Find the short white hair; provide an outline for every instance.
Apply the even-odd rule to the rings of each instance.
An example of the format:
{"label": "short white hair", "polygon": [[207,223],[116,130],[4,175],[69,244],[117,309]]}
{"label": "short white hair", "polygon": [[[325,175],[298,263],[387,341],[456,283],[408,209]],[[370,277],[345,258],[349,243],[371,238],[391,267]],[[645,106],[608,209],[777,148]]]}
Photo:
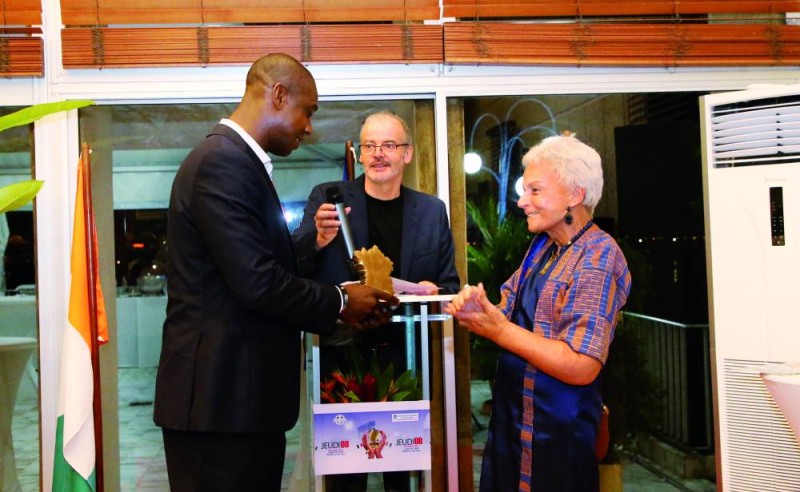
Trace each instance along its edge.
{"label": "short white hair", "polygon": [[591,214],[602,196],[603,182],[603,170],[600,156],[595,150],[581,141],[572,134],[561,136],[554,136],[546,138],[527,152],[522,159],[523,166],[536,165],[545,165],[550,167],[558,176],[560,184],[570,190],[577,186],[585,189],[585,196],[582,204],[588,208]]}
{"label": "short white hair", "polygon": [[[385,109],[373,113],[367,116],[363,122],[362,125],[359,136],[360,140],[363,141],[363,135],[364,129],[368,123],[375,119],[388,118],[396,120],[402,127],[403,131],[405,134],[405,142],[412,146],[412,139],[409,125],[406,120],[396,113],[387,109]],[[404,142],[396,142],[400,144]]]}

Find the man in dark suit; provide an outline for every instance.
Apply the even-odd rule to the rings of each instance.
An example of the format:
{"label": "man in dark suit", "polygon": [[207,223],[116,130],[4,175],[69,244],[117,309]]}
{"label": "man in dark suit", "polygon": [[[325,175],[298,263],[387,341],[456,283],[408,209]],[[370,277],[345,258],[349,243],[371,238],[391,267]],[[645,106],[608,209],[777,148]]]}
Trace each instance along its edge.
{"label": "man in dark suit", "polygon": [[[348,263],[343,237],[338,233],[341,223],[334,205],[326,202],[326,197],[334,190],[342,195],[345,204],[356,250],[375,245],[393,262],[392,277],[427,285],[427,294],[456,293],[461,285],[454,263],[454,245],[444,203],[436,197],[412,190],[402,185],[403,171],[413,158],[413,147],[406,122],[394,113],[383,111],[368,116],[361,128],[359,160],[364,167],[364,174],[354,181],[325,183],[315,187],[310,194],[302,221],[293,234],[301,268],[318,280],[335,283],[356,279]],[[356,339],[360,345],[383,356],[394,365],[396,375],[406,369],[403,354],[405,332],[401,324]],[[365,490],[366,474],[329,476],[325,482],[328,492]],[[384,473],[384,490],[408,490],[408,473]],[[324,347],[331,360],[322,360],[323,368],[344,363],[342,354],[336,354],[336,347]]]}
{"label": "man in dark suit", "polygon": [[247,74],[245,95],[230,117],[222,120],[182,163],[173,184],[168,215],[168,305],[156,385],[154,422],[162,428],[171,491],[205,491],[280,490],[286,445],[285,432],[294,426],[298,415],[301,348],[301,330],[331,333],[338,317],[363,328],[385,322],[396,299],[366,285],[350,285],[343,288],[298,277],[296,257],[277,194],[271,182],[272,165],[266,152],[288,156],[312,130],[311,117],[317,109],[318,92],[311,73],[295,59],[279,53],[257,59]]}
{"label": "man in dark suit", "polygon": [[320,281],[339,282],[356,279],[346,259],[344,240],[338,233],[341,224],[334,206],[326,201],[330,189],[337,189],[345,203],[356,249],[376,245],[393,263],[392,277],[428,285],[430,294],[459,292],[460,282],[454,263],[454,246],[444,203],[436,197],[412,190],[402,185],[403,171],[412,159],[414,150],[406,122],[394,113],[383,111],[369,115],[362,126],[359,161],[364,169],[364,174],[352,181],[332,182],[317,185],[310,193],[302,221],[292,234],[301,267]]}

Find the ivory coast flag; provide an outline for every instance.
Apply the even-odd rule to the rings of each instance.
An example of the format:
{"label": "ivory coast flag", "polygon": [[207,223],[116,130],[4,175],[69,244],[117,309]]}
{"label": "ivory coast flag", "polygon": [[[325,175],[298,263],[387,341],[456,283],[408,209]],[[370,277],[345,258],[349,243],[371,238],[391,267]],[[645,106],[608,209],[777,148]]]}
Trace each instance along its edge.
{"label": "ivory coast flag", "polygon": [[[84,197],[84,174],[88,165],[88,149],[84,147],[78,169],[78,181],[74,220],[71,255],[71,275],[68,317],[63,336],[54,464],[53,491],[94,491],[96,486],[95,473],[95,440],[93,406],[94,388],[92,361],[92,348],[108,340],[107,323],[98,274],[97,242],[94,217],[91,211],[91,200]],[[92,317],[89,294],[93,285],[96,292],[96,313],[98,344],[91,344],[91,329]],[[87,259],[87,229],[90,233],[93,254],[91,260]],[[94,282],[90,282],[88,271],[88,261],[92,261],[96,278]],[[88,225],[86,209],[90,211]]]}

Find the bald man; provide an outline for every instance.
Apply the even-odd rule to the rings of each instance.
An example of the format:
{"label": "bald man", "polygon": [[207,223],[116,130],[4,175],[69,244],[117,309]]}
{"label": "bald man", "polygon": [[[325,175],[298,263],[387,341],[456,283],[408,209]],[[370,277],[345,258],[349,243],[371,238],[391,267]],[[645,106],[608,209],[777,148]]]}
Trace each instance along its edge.
{"label": "bald man", "polygon": [[332,333],[337,317],[363,328],[386,323],[396,298],[365,285],[336,286],[299,278],[290,236],[271,177],[272,165],[267,152],[282,156],[290,155],[312,131],[311,119],[317,108],[318,93],[312,75],[300,62],[285,54],[272,54],[258,59],[248,71],[244,97],[229,118],[222,120],[182,163],[173,182],[168,215],[168,304],[156,384],[154,422],[162,428],[171,491],[280,491],[286,445],[285,432],[293,427],[298,417],[300,377],[301,331]]}

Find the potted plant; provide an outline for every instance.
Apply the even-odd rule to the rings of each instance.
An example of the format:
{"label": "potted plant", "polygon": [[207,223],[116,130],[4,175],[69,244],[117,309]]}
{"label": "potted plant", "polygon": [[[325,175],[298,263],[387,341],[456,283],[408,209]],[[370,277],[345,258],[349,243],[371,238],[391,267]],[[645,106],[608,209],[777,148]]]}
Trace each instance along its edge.
{"label": "potted plant", "polygon": [[419,378],[415,376],[412,370],[407,370],[395,379],[393,366],[390,362],[383,370],[379,366],[377,354],[373,352],[370,368],[366,368],[361,353],[355,345],[351,344],[346,347],[346,354],[349,368],[346,372],[339,368],[333,369],[328,377],[320,383],[321,389],[320,397],[323,403],[350,403],[400,401],[415,401],[423,398],[419,384]]}

